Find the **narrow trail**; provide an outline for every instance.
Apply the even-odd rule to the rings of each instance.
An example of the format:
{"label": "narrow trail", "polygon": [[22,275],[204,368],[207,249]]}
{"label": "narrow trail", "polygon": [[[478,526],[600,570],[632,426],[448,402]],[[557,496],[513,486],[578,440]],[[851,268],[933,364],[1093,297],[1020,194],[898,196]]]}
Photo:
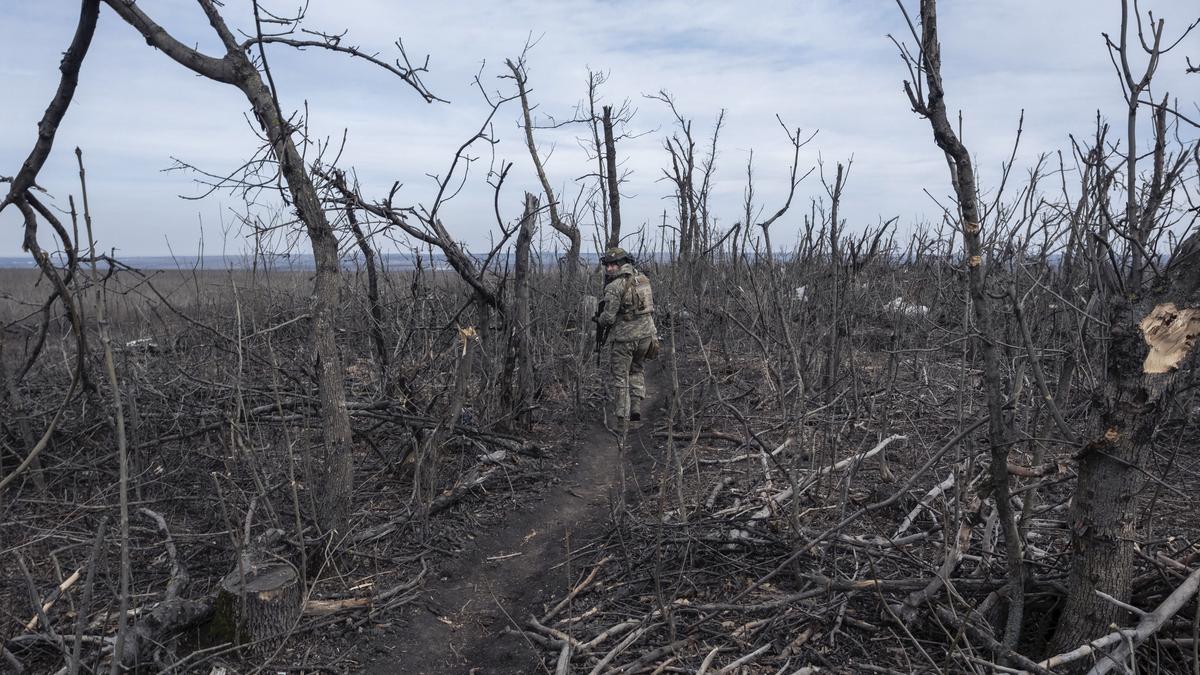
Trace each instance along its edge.
{"label": "narrow trail", "polygon": [[[571,449],[572,461],[567,474],[533,501],[493,528],[479,533],[466,549],[442,566],[425,586],[423,596],[406,606],[398,622],[403,625],[400,634],[381,646],[384,653],[365,666],[364,673],[404,673],[430,675],[474,673],[515,675],[544,672],[541,648],[504,629],[520,627],[531,616],[544,614],[543,604],[566,593],[580,573],[567,562],[570,554],[598,539],[610,525],[610,499],[619,476],[617,439],[598,421],[582,421],[583,428]],[[653,447],[652,423],[661,416],[663,389],[658,364],[648,364],[644,423],[628,433],[627,469],[630,493],[637,493],[636,466],[644,464]]]}

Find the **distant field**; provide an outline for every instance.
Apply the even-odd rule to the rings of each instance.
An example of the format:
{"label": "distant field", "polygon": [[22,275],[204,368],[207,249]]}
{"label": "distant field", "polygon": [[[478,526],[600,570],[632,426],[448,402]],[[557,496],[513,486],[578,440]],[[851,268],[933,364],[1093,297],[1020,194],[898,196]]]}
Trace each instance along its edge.
{"label": "distant field", "polygon": [[[311,293],[312,271],[307,268],[268,268],[146,269],[119,271],[107,276],[100,270],[108,291],[108,311],[115,338],[136,339],[155,328],[174,321],[172,308],[195,318],[232,316],[238,303],[245,309],[296,308],[306,306]],[[41,307],[52,292],[52,286],[37,269],[0,268],[0,327],[19,333],[28,331],[39,324]],[[391,268],[381,279],[382,295],[387,299],[410,294],[415,269]],[[78,275],[73,285],[86,317],[95,317],[96,294],[90,286],[91,269],[85,269]],[[346,267],[341,278],[348,290],[347,298],[359,298],[366,286],[366,273],[362,267]],[[457,277],[451,272],[426,270],[419,273],[424,284],[451,285]],[[56,303],[53,318],[62,319],[61,304]]]}

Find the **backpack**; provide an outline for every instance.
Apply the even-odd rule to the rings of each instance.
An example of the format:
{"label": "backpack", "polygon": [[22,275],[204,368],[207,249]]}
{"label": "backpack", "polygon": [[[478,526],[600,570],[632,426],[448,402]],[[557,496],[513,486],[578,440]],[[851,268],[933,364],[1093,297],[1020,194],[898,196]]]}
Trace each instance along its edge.
{"label": "backpack", "polygon": [[640,272],[636,272],[627,277],[624,290],[622,294],[622,305],[621,310],[624,317],[628,320],[653,313],[654,309],[653,295],[649,278]]}

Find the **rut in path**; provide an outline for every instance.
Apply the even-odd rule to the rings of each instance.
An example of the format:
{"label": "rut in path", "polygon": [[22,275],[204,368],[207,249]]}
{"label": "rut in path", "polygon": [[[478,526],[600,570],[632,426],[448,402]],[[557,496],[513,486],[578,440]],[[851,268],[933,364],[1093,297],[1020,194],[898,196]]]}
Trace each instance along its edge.
{"label": "rut in path", "polygon": [[[588,423],[571,451],[574,458],[568,473],[543,493],[541,500],[513,513],[496,527],[478,534],[472,543],[427,583],[423,595],[405,607],[400,633],[383,646],[387,653],[366,666],[365,672],[431,675],[472,673],[512,675],[545,672],[541,648],[504,629],[521,627],[529,617],[543,614],[543,604],[565,594],[580,572],[567,564],[568,554],[599,538],[610,525],[610,504],[619,475],[617,440],[598,422]],[[660,417],[661,397],[653,369],[647,369],[646,422],[628,433],[626,462],[643,465],[646,453],[653,453],[652,422]],[[630,493],[637,490],[632,468],[627,466]]]}

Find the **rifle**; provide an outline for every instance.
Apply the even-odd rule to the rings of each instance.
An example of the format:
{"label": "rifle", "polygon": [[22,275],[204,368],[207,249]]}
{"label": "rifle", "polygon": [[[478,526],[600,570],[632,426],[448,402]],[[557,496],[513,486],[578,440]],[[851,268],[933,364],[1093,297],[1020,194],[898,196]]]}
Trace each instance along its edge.
{"label": "rifle", "polygon": [[607,340],[610,331],[612,326],[604,326],[600,325],[598,319],[603,312],[607,301],[601,300],[598,304],[597,310],[595,314],[592,318],[593,322],[596,323],[596,339],[594,351],[595,351],[597,368],[601,367],[601,357],[603,346]]}

